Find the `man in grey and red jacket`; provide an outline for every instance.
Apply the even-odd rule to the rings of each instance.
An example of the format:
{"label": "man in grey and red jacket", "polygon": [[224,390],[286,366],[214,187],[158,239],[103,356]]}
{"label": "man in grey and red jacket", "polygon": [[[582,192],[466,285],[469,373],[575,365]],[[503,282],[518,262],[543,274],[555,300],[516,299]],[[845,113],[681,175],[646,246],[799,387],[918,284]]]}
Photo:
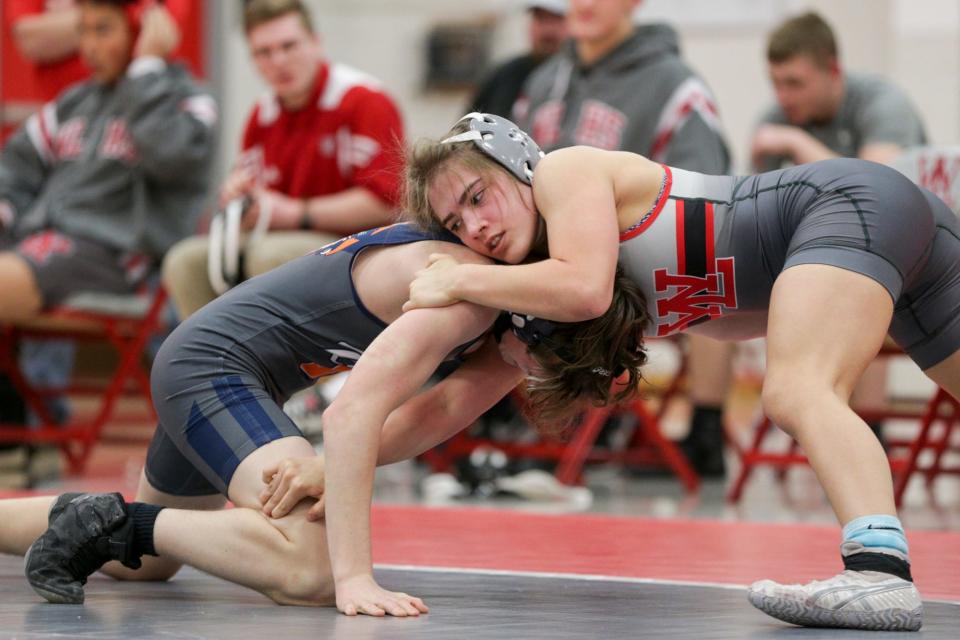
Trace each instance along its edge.
{"label": "man in grey and red jacket", "polygon": [[92,72],[91,80],[71,87],[29,119],[0,153],[0,322],[25,320],[78,291],[125,293],[136,290],[149,270],[173,243],[192,232],[203,206],[214,152],[215,103],[182,67],[165,63],[165,57],[175,48],[179,33],[169,13],[161,6],[123,0],[81,0],[80,5],[80,53]]}
{"label": "man in grey and red jacket", "polygon": [[727,173],[729,166],[729,156],[722,132],[715,100],[709,89],[681,58],[676,33],[666,24],[634,25],[632,15],[640,0],[571,0],[566,22],[571,38],[559,53],[536,70],[526,85],[529,106],[518,122],[547,151],[573,145],[587,145],[613,150],[628,150],[680,168],[714,174]]}
{"label": "man in grey and red jacket", "polygon": [[[634,24],[633,15],[641,0],[570,0],[567,15],[567,27],[571,38],[557,55],[540,66],[529,79],[524,90],[530,105],[518,123],[548,152],[559,147],[582,145],[634,152],[671,166],[708,174],[727,174],[730,170],[730,160],[714,97],[705,83],[681,57],[676,32],[667,24]],[[728,361],[730,346],[698,335],[689,339],[687,376],[690,397],[694,407],[689,435],[681,445],[700,475],[723,476],[722,406],[727,391],[729,368],[722,365]]]}

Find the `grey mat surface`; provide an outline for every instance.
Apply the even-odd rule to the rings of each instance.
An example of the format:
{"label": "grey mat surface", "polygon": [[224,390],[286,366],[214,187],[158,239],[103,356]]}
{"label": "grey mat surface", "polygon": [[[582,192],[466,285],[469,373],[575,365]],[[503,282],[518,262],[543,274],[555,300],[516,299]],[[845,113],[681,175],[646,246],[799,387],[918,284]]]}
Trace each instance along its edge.
{"label": "grey mat surface", "polygon": [[919,633],[888,633],[802,629],[768,618],[748,605],[744,590],[704,587],[464,573],[445,573],[383,569],[376,573],[384,586],[422,596],[433,612],[418,619],[348,618],[332,610],[277,606],[256,593],[187,568],[172,581],[164,584],[121,583],[96,575],[88,584],[85,606],[49,605],[35,595],[23,577],[21,559],[0,555],[0,637],[23,639],[48,638],[152,638],[175,639],[212,638],[286,640],[295,638],[361,640],[428,639],[601,638],[774,638],[811,640],[825,638],[891,640],[895,638],[930,639],[960,638],[960,605],[927,602],[924,629]]}

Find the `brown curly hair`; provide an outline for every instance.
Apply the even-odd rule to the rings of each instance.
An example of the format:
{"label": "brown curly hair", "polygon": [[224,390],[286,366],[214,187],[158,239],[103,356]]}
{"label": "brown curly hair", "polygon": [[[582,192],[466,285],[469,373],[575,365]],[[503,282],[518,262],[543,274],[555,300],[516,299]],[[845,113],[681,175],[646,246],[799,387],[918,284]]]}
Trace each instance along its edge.
{"label": "brown curly hair", "polygon": [[527,379],[525,412],[541,432],[557,434],[571,426],[581,411],[591,406],[604,406],[625,401],[637,396],[642,378],[641,368],[648,361],[642,335],[650,319],[643,290],[617,267],[612,303],[604,315],[591,320],[573,323],[557,323],[553,332],[528,350],[542,372],[538,375]]}

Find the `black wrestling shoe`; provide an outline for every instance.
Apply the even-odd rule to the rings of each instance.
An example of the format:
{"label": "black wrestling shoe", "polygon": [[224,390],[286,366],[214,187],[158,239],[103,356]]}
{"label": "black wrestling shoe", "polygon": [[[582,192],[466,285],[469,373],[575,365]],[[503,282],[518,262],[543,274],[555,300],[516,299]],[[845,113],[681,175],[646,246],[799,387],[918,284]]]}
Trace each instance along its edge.
{"label": "black wrestling shoe", "polygon": [[25,557],[25,574],[33,589],[51,603],[80,604],[84,601],[83,586],[89,576],[110,560],[119,560],[132,568],[140,567],[139,557],[132,556],[132,522],[128,521],[125,501],[119,493],[105,494],[82,494],[67,501],[63,495],[55,501],[51,509],[51,522],[49,528],[32,544]]}
{"label": "black wrestling shoe", "polygon": [[80,492],[68,492],[60,495],[54,500],[49,509],[48,514],[48,527],[58,517],[72,500],[84,494]]}

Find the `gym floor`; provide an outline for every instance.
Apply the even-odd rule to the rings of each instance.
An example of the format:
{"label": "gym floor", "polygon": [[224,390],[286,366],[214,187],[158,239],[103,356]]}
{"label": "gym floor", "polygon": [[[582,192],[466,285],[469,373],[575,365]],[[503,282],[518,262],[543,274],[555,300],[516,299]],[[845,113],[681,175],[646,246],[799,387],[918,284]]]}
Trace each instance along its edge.
{"label": "gym floor", "polygon": [[[609,468],[596,468],[586,478],[595,495],[590,504],[509,500],[423,502],[415,488],[423,472],[409,463],[380,470],[373,521],[374,555],[379,577],[386,586],[421,596],[432,612],[416,620],[348,618],[330,609],[316,610],[277,606],[258,594],[187,568],[166,584],[118,583],[98,575],[90,580],[84,606],[49,605],[34,594],[22,576],[22,559],[0,556],[0,637],[178,638],[261,637],[272,633],[287,638],[548,638],[623,637],[781,638],[876,637],[875,633],[797,628],[762,615],[747,602],[745,586],[761,577],[793,582],[829,577],[839,569],[838,530],[807,469],[794,469],[783,485],[761,472],[752,482],[742,507],[724,504],[722,482],[707,483],[697,496],[685,496],[674,479],[635,479]],[[909,528],[914,574],[925,600],[924,628],[915,638],[955,638],[960,622],[960,541],[957,479],[945,478],[931,492],[912,486],[903,514]],[[143,454],[142,445],[107,442],[99,446],[86,477],[48,483],[35,491],[6,491],[7,497],[73,490],[121,490],[130,496]]]}

